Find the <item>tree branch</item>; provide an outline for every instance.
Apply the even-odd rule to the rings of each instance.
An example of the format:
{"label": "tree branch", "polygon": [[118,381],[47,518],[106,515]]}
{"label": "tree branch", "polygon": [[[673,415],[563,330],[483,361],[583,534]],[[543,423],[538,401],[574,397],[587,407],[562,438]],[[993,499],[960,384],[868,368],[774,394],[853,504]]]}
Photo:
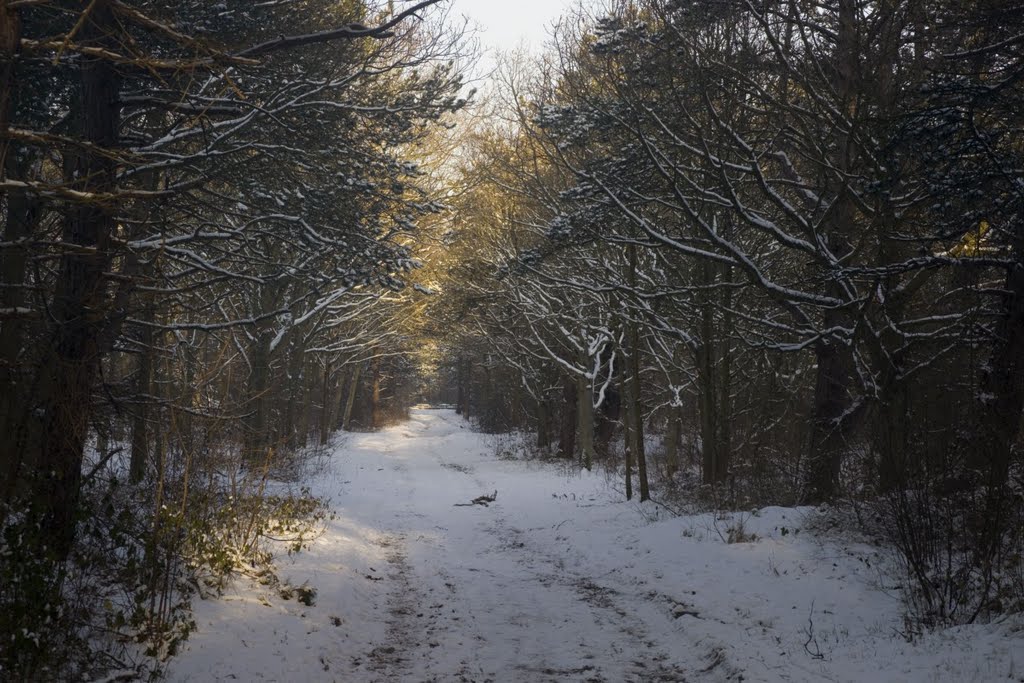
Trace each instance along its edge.
{"label": "tree branch", "polygon": [[263,55],[280,50],[343,39],[367,38],[382,39],[393,36],[390,29],[421,10],[437,3],[441,0],[422,0],[411,7],[401,12],[386,22],[376,27],[367,27],[361,24],[354,23],[341,27],[315,33],[293,36],[283,36],[245,49],[231,55],[237,58],[249,58]]}

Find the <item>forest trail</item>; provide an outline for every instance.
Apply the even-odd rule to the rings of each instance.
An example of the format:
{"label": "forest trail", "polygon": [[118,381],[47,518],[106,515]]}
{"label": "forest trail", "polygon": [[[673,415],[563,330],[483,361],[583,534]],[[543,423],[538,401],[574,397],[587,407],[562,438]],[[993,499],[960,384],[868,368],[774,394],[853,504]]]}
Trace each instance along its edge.
{"label": "forest trail", "polygon": [[[311,550],[280,560],[281,578],[317,589],[316,603],[307,607],[246,580],[237,580],[222,599],[197,602],[197,631],[169,667],[169,681],[520,682],[919,680],[976,680],[984,661],[1006,662],[995,634],[989,651],[951,653],[948,642],[910,648],[891,636],[899,618],[898,600],[877,589],[873,548],[852,545],[832,546],[810,538],[796,539],[797,511],[774,508],[746,521],[759,542],[724,544],[707,517],[652,519],[657,508],[626,503],[603,476],[552,464],[497,459],[491,442],[450,411],[421,410],[406,423],[377,433],[351,435],[312,483],[313,493],[329,497],[336,516]],[[455,506],[496,490],[498,499],[489,505]],[[899,656],[901,673],[884,668]]]}

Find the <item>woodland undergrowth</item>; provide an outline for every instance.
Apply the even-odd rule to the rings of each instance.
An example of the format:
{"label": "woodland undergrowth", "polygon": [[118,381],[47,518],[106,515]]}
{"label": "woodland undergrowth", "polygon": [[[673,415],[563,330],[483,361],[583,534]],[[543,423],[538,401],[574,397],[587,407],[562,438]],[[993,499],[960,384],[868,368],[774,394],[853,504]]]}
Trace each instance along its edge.
{"label": "woodland undergrowth", "polygon": [[176,653],[196,627],[191,608],[192,600],[218,595],[231,579],[244,574],[277,588],[282,597],[312,601],[314,589],[281,584],[274,569],[275,554],[301,552],[322,532],[328,513],[327,502],[298,484],[301,475],[323,464],[320,449],[305,450],[272,462],[247,462],[223,445],[219,451],[203,450],[205,461],[218,460],[219,468],[205,468],[200,476],[187,454],[167,450],[163,474],[151,474],[138,484],[129,482],[119,460],[111,458],[87,476],[80,501],[76,542],[66,562],[51,561],[39,546],[37,528],[26,515],[4,514],[0,552],[0,633],[9,634],[0,649],[0,680],[93,680],[96,676],[157,679],[164,662]]}

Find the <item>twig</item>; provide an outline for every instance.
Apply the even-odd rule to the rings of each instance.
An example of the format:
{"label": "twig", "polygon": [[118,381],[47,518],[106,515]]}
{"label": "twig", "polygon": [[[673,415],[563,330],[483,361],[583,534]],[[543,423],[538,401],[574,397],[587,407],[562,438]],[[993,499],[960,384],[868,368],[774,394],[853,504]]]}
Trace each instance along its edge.
{"label": "twig", "polygon": [[[804,644],[804,648],[813,659],[820,660],[824,660],[824,654],[821,652],[820,647],[814,635],[813,613],[814,603],[812,599],[808,621],[809,625],[807,630],[808,638]],[[814,651],[813,652],[809,646],[813,643],[814,647]]]}
{"label": "twig", "polygon": [[113,457],[115,455],[123,451],[124,447],[118,447],[113,449],[106,454],[101,459],[82,479],[82,483],[85,484],[91,481],[97,474]]}

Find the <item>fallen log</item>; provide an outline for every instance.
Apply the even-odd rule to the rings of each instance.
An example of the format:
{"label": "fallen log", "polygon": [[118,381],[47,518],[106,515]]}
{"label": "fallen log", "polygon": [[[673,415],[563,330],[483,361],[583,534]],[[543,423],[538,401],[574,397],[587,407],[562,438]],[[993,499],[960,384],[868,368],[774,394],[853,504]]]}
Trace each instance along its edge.
{"label": "fallen log", "polygon": [[453,506],[468,506],[481,505],[488,508],[489,503],[495,502],[497,495],[496,489],[492,495],[482,495],[475,498],[470,503],[457,503]]}

